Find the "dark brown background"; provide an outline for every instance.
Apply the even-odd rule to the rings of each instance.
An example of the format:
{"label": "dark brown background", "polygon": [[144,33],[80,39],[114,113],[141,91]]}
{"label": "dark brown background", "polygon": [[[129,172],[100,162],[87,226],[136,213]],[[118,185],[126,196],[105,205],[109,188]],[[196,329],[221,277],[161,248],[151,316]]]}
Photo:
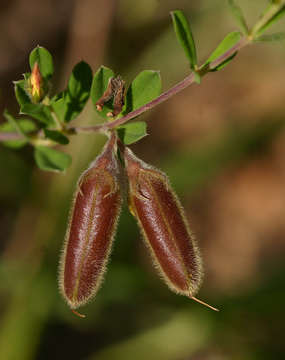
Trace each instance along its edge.
{"label": "dark brown background", "polygon": [[[81,135],[74,138],[66,149],[73,157],[72,167],[63,176],[44,173],[35,168],[31,147],[17,152],[0,146],[0,277],[0,358],[6,360],[55,359],[165,359],[169,360],[278,359],[284,354],[284,313],[285,187],[284,78],[285,42],[274,44],[257,44],[243,50],[227,68],[204,78],[200,86],[195,85],[143,116],[148,122],[149,136],[133,147],[138,156],[167,172],[184,205],[193,230],[201,247],[205,268],[205,278],[199,297],[222,309],[220,313],[215,313],[169,291],[154,272],[134,221],[126,210],[122,215],[106,279],[94,302],[81,310],[88,315],[84,321],[70,313],[57,291],[57,265],[63,241],[69,206],[76,181],[81,172],[100,150],[105,138],[100,135]],[[225,1],[207,0],[191,1],[71,0],[12,0],[0,3],[0,113],[7,107],[16,115],[18,110],[13,93],[12,80],[18,80],[28,69],[28,53],[38,44],[46,47],[53,54],[55,64],[54,91],[63,88],[73,66],[82,59],[90,63],[94,72],[102,63],[112,68],[129,82],[142,69],[161,70],[163,89],[167,89],[188,74],[187,61],[171,27],[170,10],[183,9],[191,21],[201,63],[225,35],[236,28]],[[239,0],[251,26],[268,2]],[[91,106],[87,106],[77,124],[93,124],[100,121]],[[271,30],[284,30],[284,21]]]}

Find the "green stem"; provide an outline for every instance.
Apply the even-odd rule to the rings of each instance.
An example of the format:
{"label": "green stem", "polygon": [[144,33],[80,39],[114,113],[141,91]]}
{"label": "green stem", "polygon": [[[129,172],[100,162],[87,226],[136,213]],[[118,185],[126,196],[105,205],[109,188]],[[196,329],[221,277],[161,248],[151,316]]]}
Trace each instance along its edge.
{"label": "green stem", "polygon": [[60,131],[64,130],[65,127],[64,124],[61,123],[58,118],[54,111],[53,112],[52,107],[50,107],[51,113],[51,115],[56,125],[56,130]]}
{"label": "green stem", "polygon": [[253,27],[250,31],[249,37],[250,39],[254,39],[262,27],[266,25],[276,14],[276,13],[285,5],[280,2],[278,3],[271,3],[265,11],[261,18],[260,19]]}

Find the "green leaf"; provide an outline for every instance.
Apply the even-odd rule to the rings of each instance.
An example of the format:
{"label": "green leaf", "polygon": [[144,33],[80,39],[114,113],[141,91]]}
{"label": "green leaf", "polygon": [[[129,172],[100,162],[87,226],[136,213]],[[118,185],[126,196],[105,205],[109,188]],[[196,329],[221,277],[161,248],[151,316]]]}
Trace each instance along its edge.
{"label": "green leaf", "polygon": [[68,93],[70,97],[80,103],[84,103],[85,104],[89,97],[92,81],[92,71],[89,65],[86,62],[82,61],[75,65],[72,71],[68,84]]}
{"label": "green leaf", "polygon": [[9,122],[13,129],[15,131],[19,134],[24,136],[25,137],[26,137],[24,132],[23,132],[16,119],[11,115],[7,109],[5,109],[3,115],[8,122]]}
{"label": "green leaf", "polygon": [[110,69],[104,66],[101,66],[94,75],[92,84],[91,89],[91,98],[94,106],[98,114],[100,114],[102,117],[107,118],[107,113],[113,110],[111,101],[106,103],[103,108],[102,112],[97,111],[96,106],[96,102],[100,99],[107,88],[108,82],[111,77],[114,77],[114,72]]}
{"label": "green leaf", "polygon": [[159,71],[148,70],[144,70],[135,78],[129,87],[127,91],[126,97],[126,101],[123,113],[125,114],[135,110],[140,107],[151,101],[155,98],[160,95],[161,91],[161,79]]}
{"label": "green leaf", "polygon": [[[206,66],[217,59],[222,55],[229,50],[239,42],[241,38],[241,36],[240,32],[230,32],[218,46],[210,56],[207,60],[204,66]],[[212,71],[216,71],[220,70],[224,67],[233,59],[236,54],[235,52],[233,55],[226,60],[221,64],[210,70]]]}
{"label": "green leaf", "polygon": [[66,91],[64,91],[54,96],[51,101],[51,105],[59,121],[64,122],[68,121],[65,118],[65,117],[68,112],[68,102],[66,98]]}
{"label": "green leaf", "polygon": [[242,11],[240,7],[236,4],[235,0],[228,0],[230,8],[234,17],[237,21],[240,26],[243,33],[247,35],[249,32],[249,30],[245,19]]}
{"label": "green leaf", "polygon": [[53,66],[53,62],[52,55],[43,47],[38,46],[30,52],[29,61],[31,69],[32,70],[33,68],[35,63],[37,62],[39,66],[41,74],[43,78],[49,80],[52,76],[54,71]]}
{"label": "green leaf", "polygon": [[237,52],[236,52],[232,55],[222,63],[214,68],[210,70],[212,72],[221,70],[231,62],[237,54]]}
{"label": "green leaf", "polygon": [[274,16],[269,19],[267,23],[262,26],[258,31],[256,35],[258,36],[262,34],[262,33],[276,22],[282,18],[284,15],[285,17],[285,5],[283,5],[280,9]]}
{"label": "green leaf", "polygon": [[125,145],[129,145],[138,141],[147,135],[146,128],[146,123],[144,122],[133,122],[121,126],[117,128],[117,132],[120,139]]}
{"label": "green leaf", "polygon": [[31,100],[26,90],[26,80],[18,80],[20,81],[15,81],[14,84],[15,95],[18,102],[20,106],[21,107],[27,104],[31,104]]}
{"label": "green leaf", "polygon": [[70,165],[72,161],[71,157],[70,155],[54,149],[52,148],[47,147],[43,146],[36,146],[35,149],[34,154],[35,160],[39,168],[43,170],[56,172],[65,171]]}
{"label": "green leaf", "polygon": [[52,117],[49,107],[42,104],[35,104],[31,103],[29,104],[27,103],[21,107],[21,114],[25,114],[30,116],[38,120],[47,126],[51,126],[55,125],[54,119]]}
{"label": "green leaf", "polygon": [[60,144],[65,145],[69,143],[69,139],[59,131],[55,130],[44,129],[44,133],[46,137]]}
{"label": "green leaf", "polygon": [[184,14],[181,10],[177,10],[172,12],[171,13],[174,29],[179,42],[183,48],[188,59],[190,63],[190,67],[194,70],[196,65],[197,65],[197,57],[195,44],[191,29],[189,24]]}
{"label": "green leaf", "polygon": [[3,142],[1,143],[4,145],[15,149],[20,148],[24,146],[28,143],[28,139],[25,135],[29,133],[37,130],[35,123],[28,119],[22,119],[18,120],[13,117],[6,109],[3,116],[9,121],[5,123],[0,125],[0,132],[17,132],[24,136],[24,139],[18,140],[11,140]]}
{"label": "green leaf", "polygon": [[29,79],[31,75],[31,73],[29,72],[27,73],[23,73],[24,80],[29,80]]}
{"label": "green leaf", "polygon": [[89,98],[92,80],[92,71],[89,65],[83,61],[74,66],[71,76],[69,80],[67,89],[54,97],[52,100],[52,106],[59,120],[63,122],[68,122],[74,119],[80,114]]}
{"label": "green leaf", "polygon": [[255,39],[254,41],[259,42],[266,42],[281,41],[285,39],[285,34],[284,32],[281,32],[277,33],[265,35],[262,35]]}
{"label": "green leaf", "polygon": [[[24,139],[22,140],[15,140],[1,141],[1,144],[12,149],[18,149],[23,147],[28,143],[26,139],[25,141]],[[5,125],[0,125],[0,132],[10,132],[11,130],[11,129],[7,127],[9,126],[5,127],[3,126]],[[8,123],[4,124],[7,125],[7,124]]]}

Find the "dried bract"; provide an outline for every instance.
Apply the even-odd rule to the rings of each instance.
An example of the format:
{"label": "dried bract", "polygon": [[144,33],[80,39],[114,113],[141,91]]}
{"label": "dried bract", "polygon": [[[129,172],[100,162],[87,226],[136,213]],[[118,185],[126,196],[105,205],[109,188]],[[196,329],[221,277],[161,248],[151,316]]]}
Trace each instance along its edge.
{"label": "dried bract", "polygon": [[96,103],[96,108],[98,111],[102,111],[105,103],[107,103],[112,97],[113,99],[113,111],[108,112],[107,115],[109,117],[115,117],[121,112],[124,105],[125,91],[125,82],[121,79],[120,75],[116,77],[111,77],[108,82],[107,88],[101,97]]}
{"label": "dried bract", "polygon": [[113,111],[108,113],[107,116],[111,117],[115,117],[116,116],[122,111],[125,101],[125,83],[121,78],[119,75],[115,80],[114,91]]}

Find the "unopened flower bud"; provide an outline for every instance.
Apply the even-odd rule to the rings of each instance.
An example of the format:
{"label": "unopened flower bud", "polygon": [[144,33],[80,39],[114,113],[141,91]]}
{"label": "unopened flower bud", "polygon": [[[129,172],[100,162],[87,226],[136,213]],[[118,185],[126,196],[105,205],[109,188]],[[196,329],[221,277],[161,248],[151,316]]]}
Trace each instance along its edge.
{"label": "unopened flower bud", "polygon": [[32,100],[34,103],[38,103],[43,97],[44,93],[43,86],[43,80],[38,63],[36,62],[35,62],[33,67],[31,75],[29,80],[30,84],[30,92]]}

